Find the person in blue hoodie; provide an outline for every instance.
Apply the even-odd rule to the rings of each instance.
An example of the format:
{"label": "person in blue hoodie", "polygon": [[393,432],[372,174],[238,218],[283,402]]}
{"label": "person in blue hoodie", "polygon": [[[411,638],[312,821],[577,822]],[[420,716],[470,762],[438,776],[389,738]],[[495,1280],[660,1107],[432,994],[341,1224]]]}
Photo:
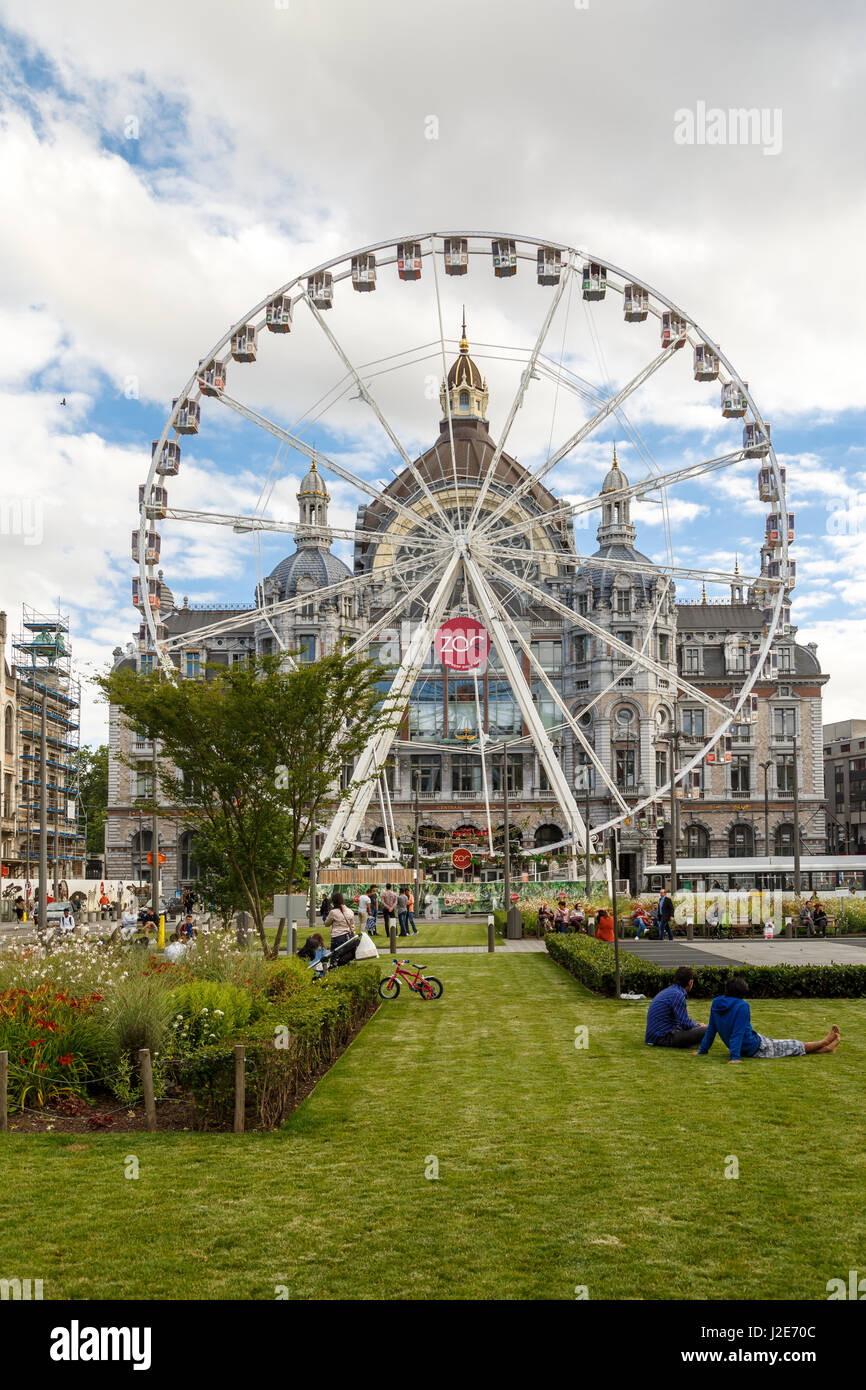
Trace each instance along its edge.
{"label": "person in blue hoodie", "polygon": [[738,1062],[744,1057],[767,1059],[818,1053],[830,1053],[835,1051],[842,1039],[837,1025],[833,1025],[827,1035],[819,1041],[806,1043],[793,1039],[773,1039],[754,1031],[751,1022],[750,1006],[746,1001],[748,986],[745,978],[734,976],[726,981],[724,994],[713,1000],[708,1027],[696,1055],[707,1055],[717,1034],[728,1047],[731,1062]]}

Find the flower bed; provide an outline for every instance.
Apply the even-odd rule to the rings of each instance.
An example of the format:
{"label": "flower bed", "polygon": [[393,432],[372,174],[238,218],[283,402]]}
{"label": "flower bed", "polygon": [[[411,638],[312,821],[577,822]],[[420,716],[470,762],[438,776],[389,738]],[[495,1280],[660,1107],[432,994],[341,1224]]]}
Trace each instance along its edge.
{"label": "flower bed", "polygon": [[[745,977],[753,998],[810,997],[863,997],[866,993],[866,965],[840,965],[796,966],[781,964],[772,966],[696,967],[693,997],[714,997],[722,992],[725,980],[732,974]],[[597,993],[611,995],[615,994],[615,952],[613,946],[591,937],[548,933],[544,939],[549,955],[583,984]],[[653,996],[673,981],[674,970],[663,968],[626,951],[620,951],[620,979],[622,992]]]}
{"label": "flower bed", "polygon": [[312,1081],[329,1065],[378,1005],[379,963],[352,964],[317,982],[297,958],[266,962],[255,952],[240,950],[231,934],[203,934],[180,963],[168,963],[138,950],[74,939],[48,952],[32,947],[0,956],[0,1049],[9,1052],[9,1113],[53,1112],[55,1119],[92,1113],[94,1126],[101,1115],[127,1111],[133,1121],[142,1095],[138,1052],[150,1050],[156,1098],[191,1111],[195,1123],[222,1124],[228,1116],[220,1077],[233,1065],[233,1046],[242,1042],[247,1050],[247,1096],[251,1119],[261,1125],[279,1124]]}

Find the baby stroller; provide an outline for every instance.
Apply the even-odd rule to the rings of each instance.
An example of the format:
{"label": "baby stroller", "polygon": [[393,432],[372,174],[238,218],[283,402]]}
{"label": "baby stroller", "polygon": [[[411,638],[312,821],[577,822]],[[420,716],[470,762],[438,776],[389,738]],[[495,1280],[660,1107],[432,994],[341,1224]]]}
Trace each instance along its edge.
{"label": "baby stroller", "polygon": [[328,951],[316,951],[315,955],[308,968],[315,970],[315,978],[321,978],[328,969],[347,964],[354,960],[360,941],[360,936],[354,935],[339,943],[335,949]]}

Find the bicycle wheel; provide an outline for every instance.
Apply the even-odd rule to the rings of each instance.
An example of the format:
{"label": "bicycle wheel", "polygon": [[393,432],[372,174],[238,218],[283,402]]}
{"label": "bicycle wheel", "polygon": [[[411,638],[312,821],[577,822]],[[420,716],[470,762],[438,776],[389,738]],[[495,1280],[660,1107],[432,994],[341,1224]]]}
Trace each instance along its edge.
{"label": "bicycle wheel", "polygon": [[387,979],[380,981],[378,991],[381,998],[386,999],[394,999],[399,995],[400,989],[400,982],[391,976]]}
{"label": "bicycle wheel", "polygon": [[421,997],[434,1000],[442,996],[443,988],[442,983],[434,977],[425,977],[425,983],[428,989],[424,991]]}

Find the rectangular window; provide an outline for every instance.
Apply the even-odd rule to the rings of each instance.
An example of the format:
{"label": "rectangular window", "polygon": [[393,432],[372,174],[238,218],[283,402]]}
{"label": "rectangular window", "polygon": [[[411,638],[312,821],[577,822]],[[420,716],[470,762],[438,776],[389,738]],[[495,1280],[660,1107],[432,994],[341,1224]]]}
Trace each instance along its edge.
{"label": "rectangular window", "polygon": [[[523,760],[521,755],[508,755],[508,793],[523,791]],[[494,754],[491,759],[490,778],[491,789],[495,792],[501,794],[502,790],[502,759]]]}
{"label": "rectangular window", "polygon": [[249,654],[245,652],[233,652],[231,655],[231,661],[232,665],[243,665],[247,663],[249,659]]}
{"label": "rectangular window", "polygon": [[794,788],[794,761],[793,754],[777,754],[775,761],[777,791],[781,793],[793,794]]}
{"label": "rectangular window", "polygon": [[736,646],[729,649],[728,658],[728,671],[735,673],[743,673],[747,670],[748,662],[748,648],[741,646]]}
{"label": "rectangular window", "polygon": [[735,793],[744,793],[751,791],[751,761],[748,755],[734,754],[731,763],[731,791]]}
{"label": "rectangular window", "polygon": [[457,793],[478,792],[482,790],[482,777],[480,759],[476,757],[455,755],[452,758],[452,792]]}
{"label": "rectangular window", "polygon": [[701,649],[691,646],[685,646],[683,649],[683,668],[685,672],[695,674],[700,672],[701,668]]}
{"label": "rectangular window", "polygon": [[200,651],[189,651],[185,653],[185,674],[187,679],[198,679],[200,674]]}
{"label": "rectangular window", "polygon": [[796,733],[796,707],[782,707],[773,709],[773,733],[775,738],[792,738]]}
{"label": "rectangular window", "polygon": [[698,708],[693,709],[683,709],[681,717],[682,721],[681,727],[684,734],[693,737],[703,737],[705,732],[705,710]]}
{"label": "rectangular window", "polygon": [[738,742],[751,742],[752,732],[752,726],[748,723],[733,723],[730,731],[732,740]]}
{"label": "rectangular window", "polygon": [[152,798],[153,790],[152,768],[147,767],[141,767],[136,770],[135,779],[135,798],[148,800]]}
{"label": "rectangular window", "polygon": [[630,614],[631,608],[631,595],[629,590],[617,590],[616,595],[616,613],[620,616],[626,616]]}
{"label": "rectangular window", "polygon": [[437,754],[420,754],[410,756],[411,784],[414,790],[417,776],[418,792],[423,793],[437,793],[442,791],[442,780],[441,756]]}
{"label": "rectangular window", "polygon": [[668,634],[663,633],[659,633],[657,639],[657,660],[660,662],[668,662],[670,658],[670,638]]}
{"label": "rectangular window", "polygon": [[631,631],[625,630],[618,630],[615,634],[618,641],[628,646],[632,646],[633,635]]}
{"label": "rectangular window", "polygon": [[306,664],[314,662],[316,658],[316,639],[314,635],[303,635],[298,638],[298,661]]}
{"label": "rectangular window", "polygon": [[634,790],[635,784],[635,749],[631,747],[615,749],[615,775],[616,783],[620,790]]}
{"label": "rectangular window", "polygon": [[657,786],[663,786],[667,780],[667,753],[663,750],[657,750],[655,754],[655,781]]}
{"label": "rectangular window", "polygon": [[583,593],[578,596],[578,606],[577,610],[579,615],[586,616],[588,613],[588,594]]}
{"label": "rectangular window", "polygon": [[584,634],[573,639],[573,660],[575,664],[580,665],[586,663],[588,652],[587,639]]}
{"label": "rectangular window", "polygon": [[562,665],[562,644],[560,640],[540,639],[531,643],[532,653],[544,671],[548,674],[560,674]]}

